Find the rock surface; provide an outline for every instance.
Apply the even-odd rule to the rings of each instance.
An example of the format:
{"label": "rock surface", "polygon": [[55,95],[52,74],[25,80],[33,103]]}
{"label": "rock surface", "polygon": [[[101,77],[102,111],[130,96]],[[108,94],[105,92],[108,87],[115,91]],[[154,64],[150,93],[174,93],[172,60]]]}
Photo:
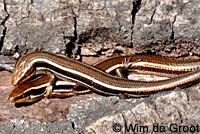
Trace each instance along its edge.
{"label": "rock surface", "polygon": [[[123,133],[130,131],[131,133],[136,132],[140,133],[146,132],[150,133],[154,131],[152,127],[157,125],[165,127],[165,132],[168,133],[175,131],[174,125],[181,126],[197,126],[200,122],[199,117],[200,113],[199,108],[199,97],[195,94],[199,94],[199,91],[197,87],[194,87],[189,89],[182,91],[184,89],[176,89],[176,92],[171,92],[171,91],[154,95],[143,99],[131,99],[121,100],[116,97],[107,97],[109,98],[102,97],[87,99],[89,100],[80,101],[77,103],[72,105],[67,116],[68,120],[72,121],[74,124],[74,128],[80,133],[100,133],[109,134],[118,132]],[[141,130],[137,128],[147,126],[147,129]],[[180,130],[181,132],[185,132],[187,130]],[[198,132],[197,129],[193,132]],[[188,96],[188,92],[190,92]],[[132,124],[132,128],[130,127]],[[190,130],[187,131],[190,132]]]}
{"label": "rock surface", "polygon": [[[93,63],[96,56],[100,56],[99,59],[116,54],[139,54],[137,53],[152,54],[171,57],[185,57],[193,55],[200,56],[200,43],[199,0],[132,0],[128,0],[124,1],[120,0],[74,0],[70,1],[62,0],[27,0],[23,1],[17,0],[2,0],[0,4],[0,70],[4,69],[12,71],[16,60],[21,56],[34,51],[48,51],[54,53],[61,53],[77,59],[81,58],[84,62]],[[186,131],[198,133],[200,123],[199,92],[199,84],[189,88],[181,89],[159,93],[146,98],[122,100],[116,97],[104,97],[94,94],[62,99],[43,100],[37,103],[27,106],[16,107],[14,104],[8,103],[7,99],[12,88],[10,82],[12,74],[6,71],[1,71],[0,86],[0,133],[5,134],[9,133],[13,134],[20,133],[64,133],[68,134],[87,133],[118,133],[124,133],[131,130],[135,128],[135,132],[139,132],[141,126],[148,126],[141,128],[151,133],[157,124],[160,129],[160,134],[165,127],[166,133],[171,133],[170,125],[187,126],[185,127],[180,127],[180,134]]]}

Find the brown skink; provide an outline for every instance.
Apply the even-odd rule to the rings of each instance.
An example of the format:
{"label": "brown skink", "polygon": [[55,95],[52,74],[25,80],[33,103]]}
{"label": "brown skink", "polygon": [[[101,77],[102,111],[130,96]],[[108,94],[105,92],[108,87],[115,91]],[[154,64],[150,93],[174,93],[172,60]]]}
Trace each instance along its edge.
{"label": "brown skink", "polygon": [[[71,81],[79,85],[84,86],[96,92],[101,93],[107,95],[127,94],[131,96],[134,95],[148,94],[152,92],[156,92],[161,91],[182,85],[189,82],[194,81],[199,79],[200,73],[198,69],[199,61],[188,61],[181,62],[177,65],[173,64],[177,70],[181,69],[186,70],[195,70],[195,71],[184,74],[179,77],[172,78],[172,79],[154,82],[144,82],[129,80],[122,78],[116,77],[106,73],[103,71],[92,66],[71,59],[58,56],[45,52],[34,52],[23,57],[19,59],[16,65],[15,70],[13,74],[13,84],[16,85],[24,81],[28,77],[35,75],[36,72],[41,70],[46,71],[51,73],[62,80]],[[191,62],[192,66],[187,66],[183,69],[183,64],[189,63]],[[171,65],[166,64],[164,67],[166,67],[166,65],[171,66]],[[130,64],[132,65],[136,63]]]}

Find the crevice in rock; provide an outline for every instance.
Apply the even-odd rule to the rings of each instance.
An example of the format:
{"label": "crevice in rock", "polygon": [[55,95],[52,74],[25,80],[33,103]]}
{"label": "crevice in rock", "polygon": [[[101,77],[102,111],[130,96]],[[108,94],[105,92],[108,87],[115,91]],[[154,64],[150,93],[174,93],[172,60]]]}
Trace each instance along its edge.
{"label": "crevice in rock", "polygon": [[[181,112],[178,110],[178,114],[180,118],[181,123],[183,123],[183,120]],[[177,107],[177,109],[178,109],[178,108]]]}
{"label": "crevice in rock", "polygon": [[156,9],[157,8],[154,9],[149,22],[147,23],[148,25],[152,24],[154,15],[155,15]]}
{"label": "crevice in rock", "polygon": [[74,122],[71,122],[72,128],[75,129],[75,126]]}
{"label": "crevice in rock", "polygon": [[174,19],[172,22],[171,27],[171,32],[170,39],[173,40],[174,40],[174,32],[173,27],[176,20],[176,16],[175,14]]}
{"label": "crevice in rock", "polygon": [[3,0],[4,10],[4,11],[9,15],[7,11],[7,8],[5,0]]}
{"label": "crevice in rock", "polygon": [[133,7],[132,12],[131,11],[132,19],[132,24],[134,25],[136,15],[140,8],[142,0],[136,0],[132,3]]}
{"label": "crevice in rock", "polygon": [[[2,34],[0,41],[0,52],[1,52],[3,45],[4,39],[6,34],[7,28],[3,25],[4,28]],[[8,18],[7,16],[4,21],[8,20],[6,18]]]}
{"label": "crevice in rock", "polygon": [[187,96],[186,100],[188,101],[188,104],[190,104],[190,101],[189,90],[186,90],[186,98]]}
{"label": "crevice in rock", "polygon": [[79,47],[76,43],[78,38],[77,35],[78,37],[77,32],[77,22],[76,15],[73,10],[74,9],[71,9],[72,11],[74,22],[74,35],[69,37],[70,36],[66,36],[65,35],[64,40],[69,39],[70,40],[69,43],[66,44],[66,51],[65,51],[67,55],[73,57],[71,58],[75,58],[75,55],[80,52],[80,48]]}
{"label": "crevice in rock", "polygon": [[158,111],[157,106],[155,103],[154,101],[152,105],[154,106],[155,113],[158,115],[159,119],[161,119],[161,117]]}
{"label": "crevice in rock", "polygon": [[[122,117],[124,121],[124,125],[125,129],[128,129],[126,128],[128,124],[127,125],[127,120],[125,115],[122,113]],[[126,130],[125,130],[125,131],[126,131]]]}
{"label": "crevice in rock", "polygon": [[133,46],[133,29],[135,21],[135,19],[136,15],[139,10],[140,9],[142,0],[134,0],[132,4],[133,8],[131,12],[132,18],[132,24],[131,31],[132,29],[131,34],[131,46]]}
{"label": "crevice in rock", "polygon": [[0,52],[1,52],[3,45],[4,40],[6,35],[7,27],[6,28],[5,24],[9,17],[9,12],[8,14],[6,5],[5,0],[3,0],[4,10],[7,14],[7,15],[3,21],[2,21],[1,25],[4,27],[1,38],[0,39]]}

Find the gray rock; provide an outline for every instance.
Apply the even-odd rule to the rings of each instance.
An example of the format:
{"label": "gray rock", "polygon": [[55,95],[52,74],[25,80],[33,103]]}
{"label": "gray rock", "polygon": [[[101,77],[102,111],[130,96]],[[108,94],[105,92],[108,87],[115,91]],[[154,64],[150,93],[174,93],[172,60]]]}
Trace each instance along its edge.
{"label": "gray rock", "polygon": [[[196,49],[200,47],[198,42],[200,33],[198,29],[200,25],[198,21],[199,15],[199,2],[198,0],[190,2],[188,0],[184,1],[179,1],[171,0],[173,1],[142,0],[139,4],[141,8],[139,8],[137,13],[136,13],[133,30],[133,44],[137,46],[136,53],[145,53],[148,51],[152,53],[155,53],[159,55],[168,56],[179,57],[185,55],[199,54],[199,50],[197,53]],[[182,46],[187,46],[190,47],[186,49]]]}
{"label": "gray rock", "polygon": [[13,58],[9,56],[0,55],[0,67],[3,69],[5,69],[12,72],[14,69],[14,65],[15,63]]}
{"label": "gray rock", "polygon": [[58,52],[64,52],[66,43],[67,43],[67,39],[65,39],[65,36],[73,36],[74,26],[74,20],[71,12],[72,12],[70,8],[67,7],[70,6],[66,3],[57,2],[53,1],[49,2],[50,1],[34,1],[32,4],[31,1],[26,1],[22,2],[17,0],[15,1],[6,1],[7,11],[9,15],[9,19],[6,21],[5,25],[7,28],[4,44],[2,52],[10,53],[16,50],[23,54],[24,53],[41,50],[46,51],[50,51],[55,53]]}
{"label": "gray rock", "polygon": [[1,134],[8,134],[6,133],[15,134],[31,134],[36,133],[41,134],[49,134],[49,133],[53,134],[57,133],[68,134],[77,134],[77,132],[72,129],[71,124],[69,121],[60,120],[56,122],[52,123],[43,123],[39,121],[29,121],[17,118],[10,121],[12,122],[9,123],[1,123],[0,128],[1,128],[0,131]]}
{"label": "gray rock", "polygon": [[[66,52],[74,54],[78,51],[78,46],[85,44],[92,44],[91,48],[96,52],[100,51],[102,49],[107,49],[112,48],[117,44],[123,44],[130,45],[131,39],[131,30],[132,24],[131,15],[132,1],[128,1],[124,2],[112,0],[113,1],[99,1],[93,2],[87,1],[77,2],[73,1],[69,2],[41,1],[27,1],[23,2],[16,0],[14,1],[7,1],[5,3],[9,17],[5,24],[6,24],[7,30],[3,47],[2,52],[5,53],[11,53],[16,50],[21,53],[25,53],[40,50],[54,52]],[[88,45],[89,49],[91,47]]]}
{"label": "gray rock", "polygon": [[[118,0],[104,0],[92,1],[88,0],[74,1],[70,1],[28,0],[24,1],[16,0],[5,0],[0,2],[0,33],[1,39],[0,43],[1,47],[0,66],[5,69],[12,71],[15,59],[27,53],[35,51],[48,51],[54,53],[61,53],[70,55],[73,57],[78,57],[77,55],[95,56],[98,55],[113,55],[114,52],[127,54],[134,53],[151,53],[164,56],[178,57],[192,55],[200,55],[199,34],[199,4],[199,0],[182,0],[167,0],[163,1],[151,0],[128,0],[124,1]],[[116,97],[95,97],[85,100],[81,100],[71,106],[66,120],[61,120],[50,123],[46,123],[38,121],[32,121],[16,118],[9,122],[1,122],[0,127],[0,133],[72,133],[114,133],[113,126],[118,131],[122,132],[127,131],[126,125],[130,126],[131,123],[136,129],[140,126],[146,126],[151,133],[154,125],[163,126],[170,133],[169,127],[173,123],[179,125],[192,127],[200,124],[199,91],[198,87],[192,87],[187,89],[179,89],[172,91],[156,94],[146,98],[122,100]],[[1,107],[4,107],[3,102]]]}
{"label": "gray rock", "polygon": [[1,12],[0,17],[0,22],[1,26],[2,24],[5,20],[5,19],[8,15],[6,11],[5,3],[6,2],[2,1],[0,3],[0,14]]}
{"label": "gray rock", "polygon": [[[85,101],[80,101],[77,103],[72,105],[67,116],[67,117],[74,125],[75,130],[81,133],[102,133],[106,134],[115,133],[118,131],[122,133],[129,132],[151,132],[156,131],[155,126],[164,126],[165,132],[169,133],[175,131],[177,126],[186,126],[191,127],[196,126],[200,124],[199,115],[200,117],[199,104],[199,96],[196,95],[200,93],[197,87],[192,87],[186,90],[190,92],[190,96],[186,91],[181,91],[184,90],[178,88],[174,91],[165,92],[156,94],[144,99],[131,99],[121,100],[116,97],[104,97],[92,98]],[[144,126],[144,130],[137,129]],[[196,128],[193,132],[199,132]],[[180,132],[186,131],[181,128]],[[188,130],[189,133],[194,130]],[[195,96],[197,97],[191,100]],[[132,124],[132,128],[130,127]]]}
{"label": "gray rock", "polygon": [[[149,97],[136,99],[135,98],[122,100],[117,97],[95,97],[84,100],[81,100],[73,104],[72,105],[67,116],[67,120],[62,120],[56,121],[52,123],[48,123],[37,121],[30,121],[22,119],[17,118],[13,119],[8,123],[0,123],[0,133],[27,133],[25,134],[34,133],[61,133],[82,134],[87,133],[110,134],[118,132],[122,133],[145,132],[147,133],[156,132],[158,128],[162,128],[157,133],[161,132],[169,133],[177,131],[180,131],[180,133],[187,132],[193,132],[198,133],[199,131],[200,118],[199,95],[199,89],[196,85],[192,87],[183,89],[178,88],[172,91],[167,91],[160,93],[154,94]],[[180,129],[176,130],[178,126]]]}

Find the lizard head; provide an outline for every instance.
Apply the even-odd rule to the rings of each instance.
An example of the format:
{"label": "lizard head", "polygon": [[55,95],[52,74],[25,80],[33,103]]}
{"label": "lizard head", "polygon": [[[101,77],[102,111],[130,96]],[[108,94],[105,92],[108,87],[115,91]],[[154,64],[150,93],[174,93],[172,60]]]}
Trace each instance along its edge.
{"label": "lizard head", "polygon": [[13,70],[12,80],[12,84],[15,85],[13,86],[18,85],[22,83],[28,79],[35,74],[35,70],[32,62],[30,62],[30,58],[29,57],[28,59],[29,55],[25,55],[27,56],[24,56],[20,58],[19,59],[16,64],[15,67],[14,72]]}

